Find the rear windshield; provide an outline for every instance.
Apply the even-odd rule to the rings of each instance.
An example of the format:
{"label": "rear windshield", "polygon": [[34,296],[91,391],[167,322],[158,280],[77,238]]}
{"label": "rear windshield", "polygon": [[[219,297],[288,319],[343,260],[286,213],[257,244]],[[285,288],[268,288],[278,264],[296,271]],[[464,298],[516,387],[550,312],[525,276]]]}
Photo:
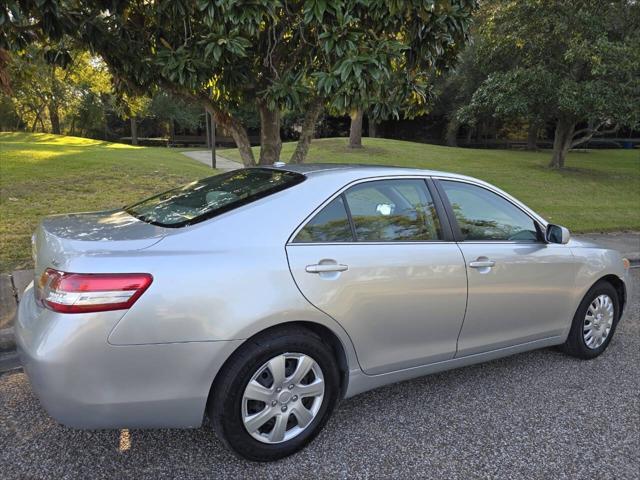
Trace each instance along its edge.
{"label": "rear windshield", "polygon": [[128,213],[145,222],[165,227],[180,227],[197,223],[287,188],[302,182],[305,177],[299,173],[263,168],[248,168],[229,172],[200,180],[160,194],[124,208]]}

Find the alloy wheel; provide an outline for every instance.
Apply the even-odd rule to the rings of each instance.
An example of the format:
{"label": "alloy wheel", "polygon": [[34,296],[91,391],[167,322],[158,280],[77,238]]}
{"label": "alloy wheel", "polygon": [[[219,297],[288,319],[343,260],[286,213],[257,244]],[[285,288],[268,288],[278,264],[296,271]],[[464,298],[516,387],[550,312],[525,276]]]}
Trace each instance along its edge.
{"label": "alloy wheel", "polygon": [[284,353],[274,357],[261,366],[250,379],[244,391],[242,402],[242,419],[247,432],[258,441],[270,444],[282,443],[299,435],[307,429],[319,412],[325,393],[325,386],[323,373],[318,363],[308,355],[300,353]]}
{"label": "alloy wheel", "polygon": [[611,298],[605,294],[600,294],[591,303],[587,309],[583,325],[583,336],[586,346],[591,349],[597,349],[606,341],[611,331],[614,318],[614,304]]}

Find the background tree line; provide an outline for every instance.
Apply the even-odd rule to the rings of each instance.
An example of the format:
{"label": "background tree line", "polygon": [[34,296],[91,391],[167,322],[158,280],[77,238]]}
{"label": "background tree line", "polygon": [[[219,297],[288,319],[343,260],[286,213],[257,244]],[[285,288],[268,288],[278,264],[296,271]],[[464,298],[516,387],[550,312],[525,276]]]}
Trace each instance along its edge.
{"label": "background tree line", "polygon": [[[538,138],[547,136],[553,141],[550,167],[563,168],[567,151],[599,134],[623,131],[630,136],[640,123],[640,6],[633,0],[485,0],[479,4],[474,0],[306,0],[290,1],[176,0],[142,1],[23,0],[6,2],[0,9],[0,83],[5,87],[0,103],[0,126],[4,129],[25,128],[108,138],[109,117],[128,120],[133,142],[140,119],[155,119],[163,134],[172,135],[176,123],[186,128],[197,128],[205,108],[234,140],[246,165],[273,163],[280,158],[282,138],[298,138],[297,147],[290,161],[303,162],[313,135],[336,132],[342,117],[350,120],[349,145],[360,148],[363,122],[373,134],[379,124],[385,132],[394,121],[411,121],[414,128],[424,124],[443,125],[436,140],[455,145],[462,136],[528,136],[528,148],[535,148]],[[251,148],[251,132],[259,135],[260,151],[256,159]],[[327,118],[335,119],[327,129]]]}

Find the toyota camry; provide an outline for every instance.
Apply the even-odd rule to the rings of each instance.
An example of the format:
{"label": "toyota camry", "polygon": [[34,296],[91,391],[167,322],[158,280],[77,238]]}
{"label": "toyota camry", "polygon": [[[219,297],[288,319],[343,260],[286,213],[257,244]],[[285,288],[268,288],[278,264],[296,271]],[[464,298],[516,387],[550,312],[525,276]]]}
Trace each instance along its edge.
{"label": "toyota camry", "polygon": [[60,215],[43,219],[33,237],[35,279],[22,296],[16,326],[16,336],[24,367],[43,406],[60,423],[81,428],[200,427],[206,415],[223,444],[242,457],[259,461],[274,460],[300,450],[320,432],[339,400],[386,384],[540,348],[557,346],[573,357],[588,359],[601,355],[611,341],[625,305],[628,262],[616,252],[570,238],[569,230],[546,220],[502,190],[477,179],[449,173],[404,168],[329,164],[279,165],[238,170],[206,178],[114,211]]}

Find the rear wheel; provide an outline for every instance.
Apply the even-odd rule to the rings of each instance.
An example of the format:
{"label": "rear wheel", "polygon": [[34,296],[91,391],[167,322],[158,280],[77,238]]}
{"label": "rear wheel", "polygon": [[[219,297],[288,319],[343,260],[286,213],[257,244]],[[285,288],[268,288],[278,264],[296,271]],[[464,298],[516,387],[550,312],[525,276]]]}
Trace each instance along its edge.
{"label": "rear wheel", "polygon": [[330,347],[312,332],[297,327],[275,330],[246,343],[234,354],[216,380],[208,412],[217,434],[230,449],[243,458],[258,461],[266,461],[278,459],[300,450],[318,434],[328,419],[338,398],[339,380],[338,369]]}
{"label": "rear wheel", "polygon": [[609,283],[604,280],[596,284],[588,291],[575,314],[570,333],[563,347],[564,352],[576,357],[586,359],[594,358],[601,354],[606,349],[612,338],[619,319],[620,311],[618,294],[615,288]]}

